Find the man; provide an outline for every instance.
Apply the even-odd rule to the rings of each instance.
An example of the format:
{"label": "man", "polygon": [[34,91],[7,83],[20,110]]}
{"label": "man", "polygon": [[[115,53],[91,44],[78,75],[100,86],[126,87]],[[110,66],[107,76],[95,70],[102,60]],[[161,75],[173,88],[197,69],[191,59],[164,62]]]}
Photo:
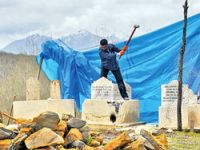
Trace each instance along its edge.
{"label": "man", "polygon": [[129,100],[124,83],[122,77],[118,63],[116,59],[116,53],[119,53],[120,56],[122,51],[123,53],[125,48],[126,50],[127,48],[127,46],[126,45],[123,49],[123,51],[119,49],[114,45],[112,44],[108,44],[108,41],[106,39],[102,39],[100,42],[99,54],[101,59],[101,73],[100,77],[105,77],[106,79],[109,72],[110,71],[111,71],[115,77],[116,81],[117,82],[120,93],[124,100]]}

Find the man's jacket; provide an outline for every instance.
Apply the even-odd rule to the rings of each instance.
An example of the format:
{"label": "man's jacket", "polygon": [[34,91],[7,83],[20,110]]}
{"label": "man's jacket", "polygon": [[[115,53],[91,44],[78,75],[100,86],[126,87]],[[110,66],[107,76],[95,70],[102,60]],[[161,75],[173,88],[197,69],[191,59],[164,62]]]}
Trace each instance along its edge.
{"label": "man's jacket", "polygon": [[101,60],[101,67],[103,67],[110,70],[117,70],[119,68],[118,63],[116,59],[116,52],[120,52],[120,48],[119,50],[115,45],[111,44],[108,44],[108,48],[105,50],[101,50],[103,49],[99,48],[99,53]]}

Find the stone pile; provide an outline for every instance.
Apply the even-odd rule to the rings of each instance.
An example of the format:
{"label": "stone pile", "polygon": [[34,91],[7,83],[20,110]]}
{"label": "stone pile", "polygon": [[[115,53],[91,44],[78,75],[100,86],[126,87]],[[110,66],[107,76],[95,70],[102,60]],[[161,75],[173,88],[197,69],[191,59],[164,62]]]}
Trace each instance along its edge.
{"label": "stone pile", "polygon": [[143,150],[148,149],[152,150],[156,149],[167,149],[167,142],[166,135],[158,132],[152,134],[152,133],[146,130],[142,129],[140,131],[140,135],[136,134],[131,135],[126,132],[120,132],[120,134],[106,141],[106,137],[99,131],[90,131],[90,129],[85,126],[86,122],[80,119],[74,117],[70,115],[65,115],[60,119],[57,113],[47,111],[34,118],[29,120],[21,119],[17,119],[15,125],[9,126],[5,126],[2,124],[0,124],[0,149],[5,150],[24,150],[28,149],[47,150],[112,150],[117,149],[132,150]]}

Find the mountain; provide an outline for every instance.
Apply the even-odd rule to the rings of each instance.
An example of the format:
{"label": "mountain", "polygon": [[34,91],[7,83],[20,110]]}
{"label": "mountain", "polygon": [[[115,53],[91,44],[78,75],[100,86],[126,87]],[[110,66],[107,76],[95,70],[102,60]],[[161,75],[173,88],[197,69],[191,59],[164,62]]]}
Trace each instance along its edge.
{"label": "mountain", "polygon": [[22,39],[18,40],[12,42],[2,49],[0,51],[3,51],[8,53],[19,54],[35,55],[38,54],[41,50],[41,44],[46,41],[52,39],[49,37],[37,34],[34,34],[32,35]]}
{"label": "mountain", "polygon": [[[77,32],[77,33],[69,35],[65,37],[62,37],[61,40],[63,41],[69,46],[75,49],[76,50],[83,50],[88,48],[95,47],[99,45],[99,42],[103,37],[96,35],[86,30],[81,30]],[[110,43],[114,43],[119,41],[119,37],[118,39],[115,35],[110,35],[112,36],[106,37]]]}
{"label": "mountain", "polygon": [[[52,38],[47,36],[36,34],[34,34],[32,35],[19,40],[14,41],[9,44],[2,49],[0,51],[1,51],[9,53],[18,54],[37,55],[41,50],[41,44],[46,41],[52,39]],[[99,45],[99,42],[103,37],[96,35],[86,30],[81,30],[76,33],[61,37],[60,39],[66,43],[69,46],[76,50],[80,50],[80,51],[88,48],[95,47]],[[114,43],[119,41],[119,37],[118,39],[115,35],[110,35],[112,36],[106,37],[110,43]]]}

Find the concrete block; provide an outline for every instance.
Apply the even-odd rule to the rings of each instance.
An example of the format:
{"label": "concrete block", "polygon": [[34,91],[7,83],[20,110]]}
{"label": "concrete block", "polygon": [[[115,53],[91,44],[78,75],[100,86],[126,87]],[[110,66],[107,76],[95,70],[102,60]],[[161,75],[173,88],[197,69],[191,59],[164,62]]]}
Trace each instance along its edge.
{"label": "concrete block", "polygon": [[[168,106],[163,106],[159,107],[159,128],[170,128],[177,129],[177,106],[171,105],[166,105]],[[188,110],[187,106],[182,106],[182,127],[183,129],[187,129],[188,127]]]}
{"label": "concrete block", "polygon": [[[188,106],[188,121],[189,125],[188,123],[188,127],[189,129],[192,125],[194,128],[195,129],[200,129],[200,105],[198,104],[194,104],[196,105],[192,105]],[[193,125],[191,124],[193,121]]]}
{"label": "concrete block", "polygon": [[74,100],[70,99],[58,99],[56,100],[43,100],[17,101],[13,102],[13,116],[16,118],[21,118],[30,119],[36,116],[45,111],[52,111],[58,113],[59,117],[62,117],[62,114],[69,114],[73,116],[75,116],[76,113],[75,108],[76,106]]}
{"label": "concrete block", "polygon": [[119,110],[117,113],[116,108],[115,106],[114,106],[106,100],[90,100],[90,99],[84,101],[82,109],[82,119],[86,121],[90,124],[104,124],[111,125],[114,123],[112,122],[111,121],[111,116],[115,116],[116,118],[116,119],[115,123],[118,124],[129,123],[138,122],[139,118],[139,102],[138,100],[120,101],[122,102],[119,106]]}

